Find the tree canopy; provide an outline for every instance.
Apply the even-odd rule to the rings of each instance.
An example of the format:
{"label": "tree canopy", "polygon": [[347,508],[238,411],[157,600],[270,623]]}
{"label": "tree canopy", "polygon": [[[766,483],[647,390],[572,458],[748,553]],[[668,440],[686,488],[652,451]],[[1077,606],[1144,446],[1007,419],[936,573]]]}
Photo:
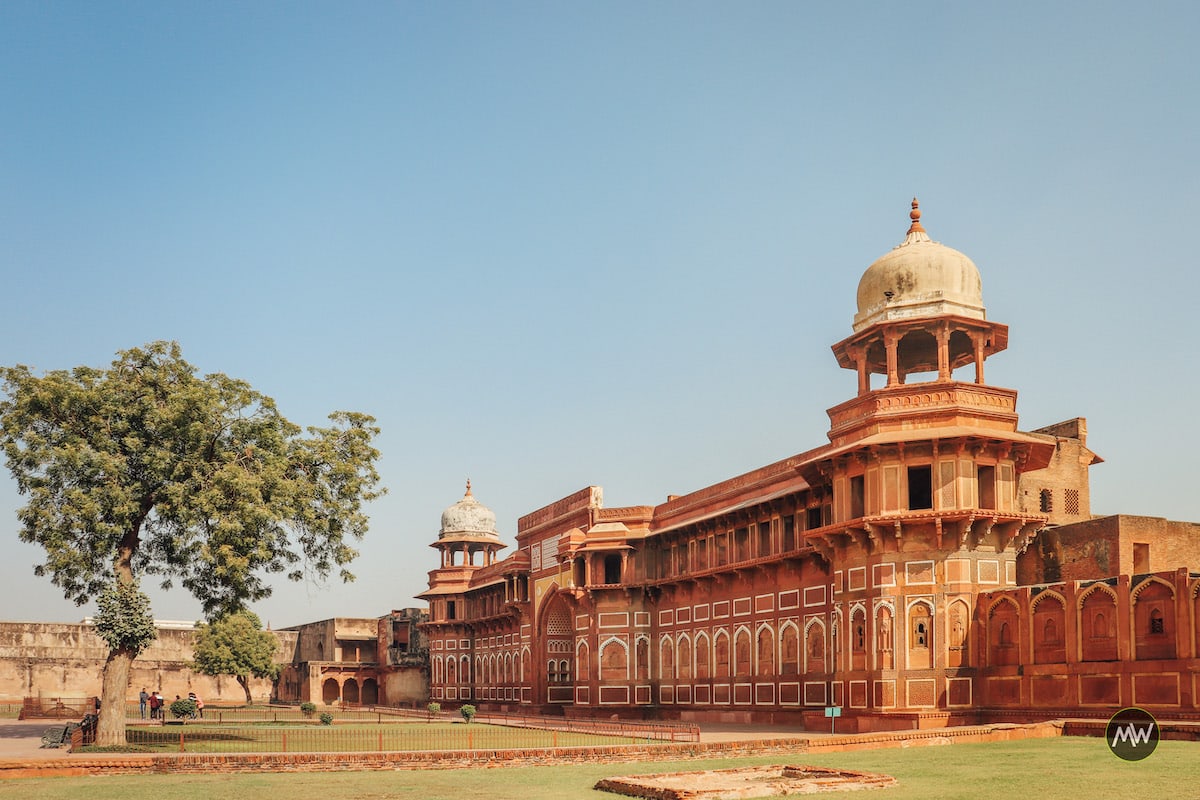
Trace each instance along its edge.
{"label": "tree canopy", "polygon": [[249,677],[277,679],[280,668],[274,657],[279,642],[271,632],[262,630],[260,619],[250,611],[241,611],[218,618],[210,624],[202,624],[197,627],[194,643],[195,669],[206,675],[232,675],[242,687],[248,704],[252,702]]}
{"label": "tree canopy", "polygon": [[[18,512],[21,540],[43,546],[47,557],[34,571],[47,576],[79,605],[115,585],[132,586],[141,575],[156,576],[165,589],[178,582],[200,601],[209,619],[233,612],[270,594],[272,575],[354,578],[346,567],[357,554],[352,545],[368,530],[363,505],[383,493],[376,467],[374,418],[357,412],[334,412],[327,427],[300,428],[281,415],[272,399],[221,373],[199,376],[174,342],[156,342],[120,352],[107,370],[84,366],[37,375],[27,366],[0,368],[6,398],[0,403],[0,437],[9,468],[27,502]],[[105,670],[105,706],[121,707],[125,686],[109,686],[124,659],[125,671],[137,651],[115,646]],[[111,733],[102,714],[100,736]]]}

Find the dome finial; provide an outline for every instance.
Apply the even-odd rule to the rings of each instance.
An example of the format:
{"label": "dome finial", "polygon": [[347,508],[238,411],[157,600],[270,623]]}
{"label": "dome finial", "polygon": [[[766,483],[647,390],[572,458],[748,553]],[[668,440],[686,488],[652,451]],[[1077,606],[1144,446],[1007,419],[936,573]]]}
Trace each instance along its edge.
{"label": "dome finial", "polygon": [[471,482],[469,478],[466,481],[466,488],[465,497],[472,497],[471,486]]}
{"label": "dome finial", "polygon": [[920,222],[921,213],[919,209],[919,201],[914,196],[911,206],[912,209],[910,213],[911,225],[907,233],[910,234],[918,232],[925,232]]}

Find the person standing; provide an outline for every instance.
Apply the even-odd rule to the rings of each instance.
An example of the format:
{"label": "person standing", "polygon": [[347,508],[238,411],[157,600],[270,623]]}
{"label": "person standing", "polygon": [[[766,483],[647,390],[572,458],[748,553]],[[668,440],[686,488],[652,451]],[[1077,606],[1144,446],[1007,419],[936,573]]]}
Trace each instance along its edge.
{"label": "person standing", "polygon": [[143,687],[139,695],[139,713],[141,719],[145,719],[149,699],[149,695],[144,687]]}

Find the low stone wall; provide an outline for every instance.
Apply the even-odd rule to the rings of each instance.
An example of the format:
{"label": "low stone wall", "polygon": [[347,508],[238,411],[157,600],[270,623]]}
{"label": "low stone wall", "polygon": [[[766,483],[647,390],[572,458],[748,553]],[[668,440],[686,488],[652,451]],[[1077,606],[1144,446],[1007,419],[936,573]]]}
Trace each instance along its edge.
{"label": "low stone wall", "polygon": [[799,754],[870,749],[1006,741],[1034,738],[1052,738],[1062,735],[1061,723],[1041,723],[1033,725],[1006,725],[817,738],[791,738],[700,743],[545,749],[403,752],[239,754],[74,755],[63,758],[0,761],[0,779],[11,778],[116,774],[183,774],[212,772],[315,772],[368,770],[445,769],[514,766],[536,766],[607,763],[681,761],[775,755],[793,757]]}

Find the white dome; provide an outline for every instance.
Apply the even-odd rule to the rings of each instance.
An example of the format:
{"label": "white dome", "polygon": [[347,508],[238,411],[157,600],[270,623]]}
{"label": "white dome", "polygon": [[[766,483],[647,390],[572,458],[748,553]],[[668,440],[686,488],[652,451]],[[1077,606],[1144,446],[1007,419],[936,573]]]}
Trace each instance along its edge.
{"label": "white dome", "polygon": [[914,198],[910,216],[912,224],[904,241],[872,264],[860,279],[857,295],[858,312],[855,316],[853,327],[856,332],[874,323],[890,320],[949,315],[985,319],[980,272],[970,258],[958,251],[931,240],[919,222],[921,213]]}
{"label": "white dome", "polygon": [[491,510],[476,500],[471,493],[470,481],[468,481],[465,496],[442,513],[439,538],[464,535],[471,536],[486,536],[498,539],[495,515]]}

